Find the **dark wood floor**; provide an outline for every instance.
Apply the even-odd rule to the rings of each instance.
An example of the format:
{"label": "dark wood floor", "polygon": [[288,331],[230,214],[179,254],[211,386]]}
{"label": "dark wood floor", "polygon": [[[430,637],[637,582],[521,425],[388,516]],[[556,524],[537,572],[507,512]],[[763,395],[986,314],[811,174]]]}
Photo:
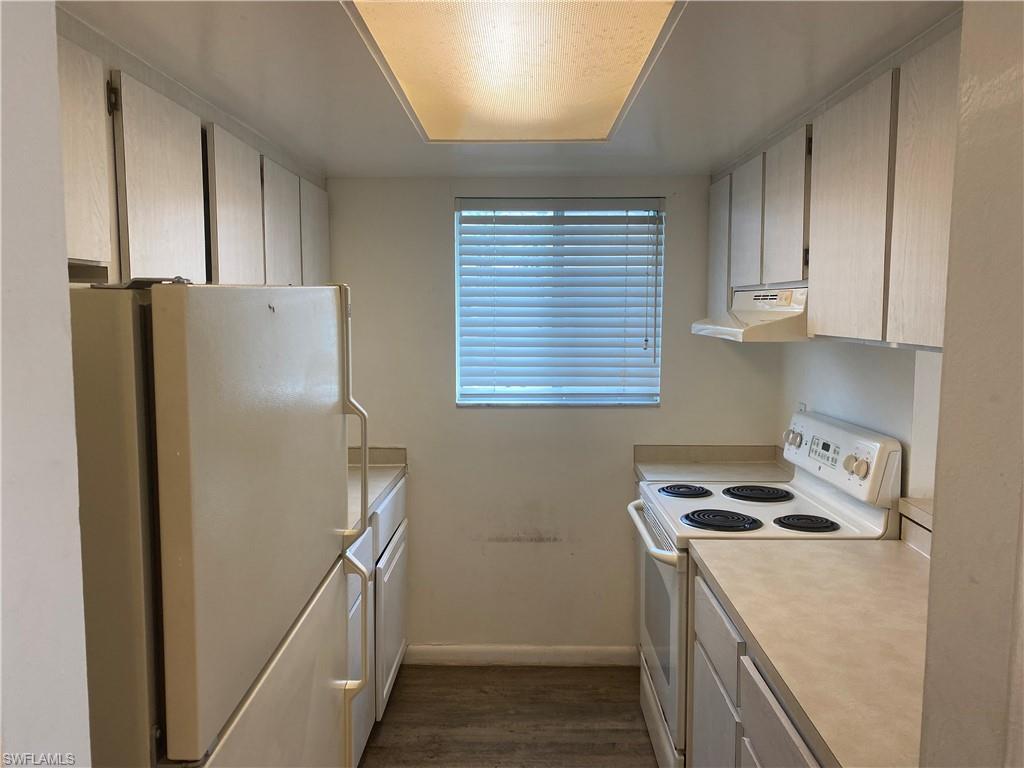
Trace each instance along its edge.
{"label": "dark wood floor", "polygon": [[391,695],[385,717],[375,727],[361,761],[360,768],[439,766],[447,768],[585,768],[656,768],[656,761],[645,727],[639,703],[639,674],[636,668],[471,667],[403,666]]}

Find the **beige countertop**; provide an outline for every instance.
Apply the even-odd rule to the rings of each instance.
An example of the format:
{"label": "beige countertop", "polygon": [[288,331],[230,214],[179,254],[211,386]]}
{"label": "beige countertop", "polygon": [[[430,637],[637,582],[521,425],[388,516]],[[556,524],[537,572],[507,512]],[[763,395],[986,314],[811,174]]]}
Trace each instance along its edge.
{"label": "beige countertop", "polygon": [[[898,541],[709,541],[691,541],[690,553],[749,644],[750,651],[811,746],[823,742],[838,764],[846,766],[917,766],[919,758],[929,565],[928,559]],[[817,732],[814,739],[805,732],[807,723]]]}
{"label": "beige countertop", "polygon": [[770,461],[761,462],[639,462],[635,464],[635,474],[639,480],[657,481],[754,482],[784,482],[792,479],[793,473],[792,469]]}
{"label": "beige countertop", "polygon": [[[405,475],[407,471],[407,465],[370,465],[368,470],[369,504],[369,514],[373,514],[377,506]],[[361,491],[360,467],[356,465],[350,465],[348,475],[348,496],[349,526],[354,527],[358,522],[360,513]]]}

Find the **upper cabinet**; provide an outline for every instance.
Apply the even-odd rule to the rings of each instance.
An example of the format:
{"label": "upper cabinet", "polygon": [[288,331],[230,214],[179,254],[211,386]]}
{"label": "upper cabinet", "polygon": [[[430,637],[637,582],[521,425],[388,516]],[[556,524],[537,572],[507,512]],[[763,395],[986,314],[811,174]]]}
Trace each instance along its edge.
{"label": "upper cabinet", "polygon": [[805,279],[805,256],[808,246],[810,194],[810,126],[803,126],[765,151],[764,178],[764,215],[763,280],[766,284],[801,281]]}
{"label": "upper cabinet", "polygon": [[266,277],[266,285],[302,285],[302,273],[300,207],[300,188],[299,177],[264,156],[263,161],[263,219]]}
{"label": "upper cabinet", "polygon": [[301,244],[302,285],[324,285],[330,282],[330,242],[327,192],[303,178],[300,183]]}
{"label": "upper cabinet", "polygon": [[67,248],[68,258],[74,261],[106,265],[108,282],[116,282],[118,278],[118,260],[116,198],[112,119],[107,111],[106,72],[101,59],[58,36],[58,61],[61,113],[62,149]]}
{"label": "upper cabinet", "polygon": [[114,123],[122,279],[183,277],[197,283],[206,283],[206,255],[201,124],[197,116],[124,73],[113,72],[113,83],[120,93],[120,109],[115,112]]}
{"label": "upper cabinet", "polygon": [[241,285],[261,285],[265,283],[262,205],[261,164],[260,153],[217,125],[210,125],[206,130],[210,229],[211,279],[213,283]]}
{"label": "upper cabinet", "polygon": [[810,254],[808,285],[808,333],[881,341],[884,336],[884,298],[888,249],[887,224],[892,176],[890,172],[895,138],[895,102],[898,72],[890,70],[822,114],[814,123],[809,242]]}
{"label": "upper cabinet", "polygon": [[764,156],[762,152],[736,169],[732,175],[731,240],[730,285],[734,287],[757,285],[762,282],[762,264],[764,193]]}
{"label": "upper cabinet", "polygon": [[729,289],[730,196],[731,190],[731,176],[727,175],[711,185],[709,195],[709,240],[707,316],[711,318],[724,317],[728,309]]}
{"label": "upper cabinet", "polygon": [[953,177],[957,130],[960,33],[959,28],[901,65],[889,280],[887,341],[937,347],[942,346]]}

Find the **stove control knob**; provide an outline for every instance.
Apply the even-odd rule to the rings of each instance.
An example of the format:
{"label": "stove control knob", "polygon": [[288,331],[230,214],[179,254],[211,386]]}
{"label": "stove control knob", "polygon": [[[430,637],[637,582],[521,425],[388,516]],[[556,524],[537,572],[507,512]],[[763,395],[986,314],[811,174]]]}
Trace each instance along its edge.
{"label": "stove control knob", "polygon": [[792,444],[792,439],[795,433],[793,429],[785,429],[783,436],[783,440],[785,444]]}
{"label": "stove control knob", "polygon": [[847,472],[851,474],[853,473],[857,458],[854,454],[848,454],[843,461],[843,467]]}
{"label": "stove control knob", "polygon": [[798,449],[802,446],[803,438],[802,433],[794,432],[790,439],[790,443],[793,447]]}
{"label": "stove control knob", "polygon": [[859,479],[863,480],[867,477],[870,471],[870,466],[868,461],[864,459],[858,459],[854,465],[853,472]]}

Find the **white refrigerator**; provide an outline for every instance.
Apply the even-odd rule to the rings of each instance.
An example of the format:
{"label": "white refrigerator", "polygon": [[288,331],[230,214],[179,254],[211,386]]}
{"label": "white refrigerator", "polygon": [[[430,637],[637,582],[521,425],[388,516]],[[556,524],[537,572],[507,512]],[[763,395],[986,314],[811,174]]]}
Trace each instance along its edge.
{"label": "white refrigerator", "polygon": [[[90,717],[95,766],[153,766],[168,759],[217,766],[341,766],[351,764],[351,700],[364,685],[365,657],[359,670],[348,668],[347,575],[356,574],[367,606],[367,573],[346,551],[366,526],[366,412],[352,399],[348,287],[231,287],[162,283],[149,286],[73,288],[71,302]],[[363,452],[361,510],[348,510],[346,414],[360,417]]]}

